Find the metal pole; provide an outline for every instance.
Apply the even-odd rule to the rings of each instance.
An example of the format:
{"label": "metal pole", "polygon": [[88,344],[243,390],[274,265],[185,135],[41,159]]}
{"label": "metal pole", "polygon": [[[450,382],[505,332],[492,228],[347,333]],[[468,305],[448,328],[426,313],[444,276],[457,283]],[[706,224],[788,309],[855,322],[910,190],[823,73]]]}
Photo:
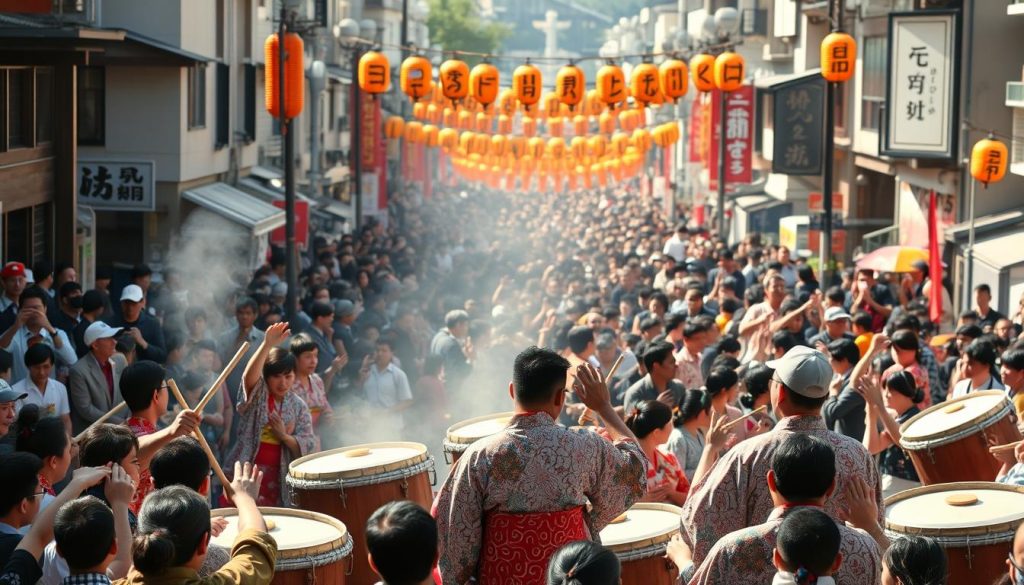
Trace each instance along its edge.
{"label": "metal pole", "polygon": [[[293,321],[295,316],[297,279],[295,228],[295,180],[294,157],[294,137],[290,130],[290,123],[286,116],[285,107],[286,88],[285,83],[285,64],[288,57],[285,50],[285,36],[288,30],[287,20],[288,12],[283,5],[280,14],[278,42],[279,46],[278,66],[279,108],[281,132],[284,143],[283,151],[285,182],[285,203],[286,221],[285,225],[286,247],[286,278],[287,286],[285,316],[288,321]],[[296,55],[292,58],[301,58],[301,55]]]}
{"label": "metal pole", "polygon": [[727,92],[718,89],[719,95],[720,123],[718,147],[718,202],[716,212],[719,237],[726,241],[729,239],[726,233],[725,216],[726,186],[726,141],[727,119],[726,112]]}
{"label": "metal pole", "polygon": [[362,225],[362,210],[363,206],[361,178],[362,174],[361,167],[362,154],[361,149],[361,95],[357,78],[358,68],[361,55],[361,45],[355,44],[352,50],[352,81],[353,115],[350,145],[353,185],[353,194],[355,205],[355,211],[354,230],[357,236]]}
{"label": "metal pole", "polygon": [[[969,221],[968,244],[964,254],[965,262],[965,286],[964,299],[961,305],[965,308],[962,310],[969,310],[971,306],[973,283],[973,249],[975,241],[975,201],[977,181],[970,179],[969,202]],[[933,280],[933,287],[936,283]]]}
{"label": "metal pole", "polygon": [[407,57],[407,48],[409,43],[408,34],[408,6],[409,0],[402,0],[402,18],[400,39],[401,49],[400,53],[403,60]]}
{"label": "metal pole", "polygon": [[[825,110],[824,163],[822,187],[822,204],[823,208],[822,231],[819,251],[820,265],[819,269],[822,286],[826,288],[832,283],[831,253],[832,249],[833,222],[834,147],[834,139],[835,123],[834,119],[835,83],[826,81]],[[828,0],[828,16],[830,32],[836,31],[840,28],[837,24],[835,16],[835,8],[836,0]]]}

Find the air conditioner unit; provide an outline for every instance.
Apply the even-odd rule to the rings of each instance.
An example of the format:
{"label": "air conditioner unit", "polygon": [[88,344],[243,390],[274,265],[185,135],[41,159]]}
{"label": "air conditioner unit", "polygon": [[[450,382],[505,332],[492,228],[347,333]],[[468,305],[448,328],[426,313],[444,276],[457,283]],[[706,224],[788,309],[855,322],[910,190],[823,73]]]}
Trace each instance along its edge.
{"label": "air conditioner unit", "polygon": [[790,42],[785,42],[789,39],[784,39],[773,37],[763,45],[763,50],[762,59],[767,62],[772,62],[791,61],[794,56],[794,45]]}

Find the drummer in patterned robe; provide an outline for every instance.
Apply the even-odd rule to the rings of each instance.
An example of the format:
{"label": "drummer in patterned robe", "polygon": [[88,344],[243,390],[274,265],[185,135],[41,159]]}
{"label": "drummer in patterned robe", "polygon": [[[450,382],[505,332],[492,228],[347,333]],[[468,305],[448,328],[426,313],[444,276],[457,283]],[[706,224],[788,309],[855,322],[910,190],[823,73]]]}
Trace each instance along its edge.
{"label": "drummer in patterned robe", "polygon": [[287,323],[279,323],[269,327],[261,344],[248,363],[244,372],[237,410],[238,416],[238,439],[225,464],[225,469],[233,469],[236,461],[255,464],[264,472],[264,480],[260,487],[257,502],[260,506],[289,506],[288,490],[284,488],[289,465],[291,461],[314,451],[316,444],[309,407],[292,389],[294,383],[295,357],[288,351],[277,346],[290,335]]}
{"label": "drummer in patterned robe", "polygon": [[722,537],[737,530],[764,522],[774,508],[771,493],[764,479],[769,471],[773,453],[792,433],[807,433],[822,439],[834,449],[837,469],[835,495],[824,503],[824,511],[838,519],[841,511],[849,508],[848,491],[853,478],[859,477],[864,479],[876,498],[879,522],[883,508],[879,472],[872,458],[860,442],[827,429],[819,411],[829,393],[828,389],[833,373],[828,361],[822,353],[804,346],[796,346],[779,359],[765,363],[775,371],[769,384],[772,409],[781,418],[773,430],[739,443],[718,461],[710,473],[692,487],[682,513],[682,538],[693,551],[693,562],[699,565],[707,556],[709,549]]}
{"label": "drummer in patterned robe", "polygon": [[[767,484],[775,507],[764,523],[735,531],[722,537],[712,548],[692,577],[692,571],[681,571],[679,582],[694,585],[762,585],[771,582],[776,572],[772,559],[778,533],[784,519],[794,510],[806,507],[821,507],[834,494],[836,463],[834,450],[823,439],[804,433],[791,433],[777,448],[771,458],[771,468],[767,476]],[[835,576],[836,582],[846,585],[875,585],[880,579],[882,547],[887,547],[888,542],[877,519],[877,506],[870,489],[856,477],[847,498],[854,505],[848,516],[848,521],[859,529],[837,522],[841,537],[842,562]],[[679,565],[686,567],[687,550],[681,540],[670,543],[669,556]]]}
{"label": "drummer in patterned robe", "polygon": [[543,585],[548,559],[558,547],[573,540],[598,540],[600,530],[643,496],[646,489],[646,458],[633,435],[614,411],[607,388],[591,364],[580,365],[573,388],[578,398],[606,422],[607,439],[591,430],[562,428],[555,423],[565,401],[568,361],[550,350],[532,347],[517,355],[509,391],[515,403],[515,414],[506,430],[472,444],[455,465],[435,501],[433,513],[438,522],[441,554],[438,569],[443,585],[462,585],[473,580],[483,585]]}

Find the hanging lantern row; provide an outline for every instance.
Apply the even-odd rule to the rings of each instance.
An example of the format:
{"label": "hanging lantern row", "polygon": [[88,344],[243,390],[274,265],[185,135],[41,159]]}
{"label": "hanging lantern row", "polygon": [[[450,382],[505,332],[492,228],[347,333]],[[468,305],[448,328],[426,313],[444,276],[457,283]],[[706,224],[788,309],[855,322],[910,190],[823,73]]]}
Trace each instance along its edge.
{"label": "hanging lantern row", "polygon": [[[679,59],[668,59],[659,66],[646,62],[635,66],[628,86],[622,68],[609,61],[597,71],[594,90],[587,91],[584,71],[572,63],[560,68],[555,80],[554,99],[571,114],[579,109],[594,115],[605,108],[614,109],[626,103],[630,96],[639,105],[659,105],[668,100],[674,101],[686,95],[691,75],[695,89],[704,92],[714,90],[735,91],[743,84],[746,74],[743,56],[733,52],[725,52],[716,57],[706,54],[696,55],[688,65]],[[485,109],[494,103],[503,115],[511,116],[521,106],[528,114],[538,111],[537,105],[544,97],[541,70],[528,62],[514,69],[511,88],[501,90],[498,68],[488,63],[477,64],[471,71],[466,63],[457,59],[449,59],[439,67],[437,84],[432,80],[433,72],[429,60],[419,54],[404,59],[400,69],[400,88],[414,103],[429,97],[436,103],[443,99],[455,104],[477,104]],[[359,60],[358,83],[362,90],[374,95],[386,92],[390,84],[390,66],[386,57],[378,51],[369,51]],[[846,49],[831,51],[830,55],[855,55],[855,45],[843,45],[844,40],[838,37],[834,45]]]}

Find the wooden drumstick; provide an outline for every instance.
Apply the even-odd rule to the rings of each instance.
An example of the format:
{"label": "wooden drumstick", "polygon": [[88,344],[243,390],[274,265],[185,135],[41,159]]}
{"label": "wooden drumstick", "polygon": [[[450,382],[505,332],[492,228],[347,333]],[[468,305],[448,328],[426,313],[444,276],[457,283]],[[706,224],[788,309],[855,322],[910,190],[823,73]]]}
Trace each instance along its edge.
{"label": "wooden drumstick", "polygon": [[249,349],[249,342],[243,342],[232,359],[218,377],[207,393],[196,406],[194,410],[201,413],[202,411],[224,383],[229,375],[235,368]]}
{"label": "wooden drumstick", "polygon": [[1002,445],[994,446],[990,447],[990,452],[996,453],[1008,451],[1012,451],[1019,445],[1024,442],[1024,440],[1020,440],[1014,442]]}
{"label": "wooden drumstick", "polygon": [[756,414],[767,410],[767,405],[763,405],[749,413],[738,418],[723,425],[723,430],[727,430],[736,424]]}
{"label": "wooden drumstick", "polygon": [[[604,380],[606,385],[610,382],[623,361],[625,353],[621,353],[613,364]],[[596,422],[593,412],[590,408],[585,407],[577,422],[582,426],[589,422]]]}
{"label": "wooden drumstick", "polygon": [[[193,430],[193,435],[197,440],[209,459],[210,464],[229,498],[233,498],[233,491],[230,480],[228,480],[206,439],[199,428]],[[189,405],[181,393],[174,380],[170,378],[167,382],[169,388],[182,408],[189,409]]]}
{"label": "wooden drumstick", "polygon": [[81,441],[81,440],[89,430],[96,426],[104,423],[112,417],[127,404],[123,401],[122,401],[87,427],[87,428],[73,438],[73,442],[77,443]]}

